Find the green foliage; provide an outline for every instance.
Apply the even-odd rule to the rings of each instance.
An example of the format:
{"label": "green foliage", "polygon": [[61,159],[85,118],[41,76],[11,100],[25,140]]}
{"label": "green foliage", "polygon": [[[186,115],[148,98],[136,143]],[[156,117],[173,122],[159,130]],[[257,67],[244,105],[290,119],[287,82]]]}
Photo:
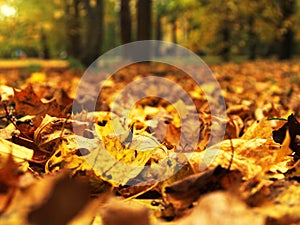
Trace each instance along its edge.
{"label": "green foliage", "polygon": [[[153,0],[153,33],[159,33],[155,25],[160,20],[162,26],[161,35],[163,40],[174,41],[200,54],[218,55],[228,46],[231,55],[248,55],[254,47],[256,54],[261,57],[279,52],[278,43],[288,29],[293,29],[296,43],[300,42],[299,21],[300,3],[295,6],[296,15],[284,17],[280,3],[293,0],[274,1],[270,0],[202,0]],[[15,15],[5,16],[0,13],[0,57],[11,58],[17,49],[21,49],[30,57],[36,57],[42,55],[45,47],[42,42],[42,30],[45,35],[44,43],[49,48],[51,57],[58,57],[62,52],[67,51],[67,46],[70,44],[66,30],[67,25],[66,4],[73,6],[74,0],[55,0],[51,1],[29,0],[24,1],[16,0],[5,1],[0,0],[0,6],[4,4],[12,6],[16,11]],[[104,52],[115,47],[120,44],[120,33],[119,20],[120,0],[104,0],[104,29],[103,42],[101,51]],[[84,33],[88,27],[85,23],[86,8],[81,0],[79,6],[79,21],[81,25],[76,32]],[[135,32],[136,18],[136,0],[130,1],[133,24],[133,37]],[[228,41],[224,40],[224,29],[230,31]],[[90,41],[83,37],[80,41],[84,43]],[[80,58],[76,54],[72,57]],[[299,47],[294,49],[299,52]],[[84,47],[79,49],[83,51]]]}
{"label": "green foliage", "polygon": [[42,71],[42,65],[38,63],[33,63],[31,64],[26,68],[30,73]]}
{"label": "green foliage", "polygon": [[80,61],[80,60],[70,57],[68,60],[69,64],[69,67],[72,69],[83,69],[84,67]]}

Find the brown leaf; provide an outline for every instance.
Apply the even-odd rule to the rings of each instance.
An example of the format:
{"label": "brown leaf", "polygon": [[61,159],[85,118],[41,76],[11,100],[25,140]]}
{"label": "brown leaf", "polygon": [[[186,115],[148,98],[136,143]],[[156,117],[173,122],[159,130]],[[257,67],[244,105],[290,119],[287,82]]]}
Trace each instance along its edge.
{"label": "brown leaf", "polygon": [[[41,101],[41,100],[35,93],[32,86],[28,85],[25,89],[20,91],[14,90],[14,101],[16,105],[16,113],[18,117],[28,115],[43,115],[48,114],[54,116],[65,116],[68,111],[70,107],[70,100],[64,101],[66,100],[59,100],[61,104],[58,103],[56,99],[54,99],[45,103]],[[69,104],[65,105],[63,105],[67,103]]]}
{"label": "brown leaf", "polygon": [[214,224],[231,225],[254,225],[265,225],[266,216],[255,213],[254,210],[247,208],[246,204],[234,195],[230,193],[222,192],[215,192],[207,195],[203,197],[198,201],[198,205],[194,208],[191,214],[187,217],[177,222],[178,225],[210,225]]}
{"label": "brown leaf", "polygon": [[103,225],[142,225],[140,224],[146,225],[150,225],[149,213],[147,209],[135,204],[130,204],[119,201],[113,200],[115,201],[111,201],[108,205],[106,205],[101,214]]}
{"label": "brown leaf", "polygon": [[[176,209],[181,211],[188,208],[195,201],[202,195],[211,192],[224,189],[229,187],[228,180],[230,184],[231,180],[236,183],[233,183],[230,185],[234,186],[241,181],[242,175],[237,171],[231,171],[230,173],[225,169],[219,166],[209,170],[202,173],[196,174],[183,179],[172,184],[166,187],[165,190],[166,197],[168,202],[172,203],[175,208]],[[236,177],[235,180],[233,178]]]}
{"label": "brown leaf", "polygon": [[0,160],[4,158],[4,160],[6,156],[11,155],[15,158],[14,159],[18,164],[21,170],[26,171],[28,168],[28,162],[25,160],[31,160],[33,155],[33,150],[19,145],[15,144],[4,139],[0,138]]}
{"label": "brown leaf", "polygon": [[7,208],[11,202],[12,198],[17,187],[19,182],[20,173],[19,169],[19,165],[14,161],[13,156],[14,155],[10,154],[9,155],[4,163],[3,162],[0,168],[0,214],[2,214]]}
{"label": "brown leaf", "polygon": [[28,216],[28,219],[30,223],[42,225],[64,225],[68,223],[74,217],[85,207],[89,200],[89,186],[87,181],[78,180],[69,178],[68,176],[64,176],[56,182],[53,188],[52,192],[46,201],[41,205],[30,212]]}

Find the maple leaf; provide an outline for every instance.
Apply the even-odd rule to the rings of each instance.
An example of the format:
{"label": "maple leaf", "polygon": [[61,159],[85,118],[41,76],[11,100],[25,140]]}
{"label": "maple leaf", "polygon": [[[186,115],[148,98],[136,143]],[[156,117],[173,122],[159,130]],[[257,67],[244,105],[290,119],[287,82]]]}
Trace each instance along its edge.
{"label": "maple leaf", "polygon": [[48,114],[52,116],[65,117],[71,106],[72,100],[68,98],[65,92],[58,93],[56,96],[57,98],[47,101],[43,102],[40,98],[34,91],[32,85],[28,85],[25,89],[20,91],[18,90],[14,90],[14,97],[13,99],[16,105],[16,112],[18,116],[33,115],[38,115],[42,116]]}
{"label": "maple leaf", "polygon": [[[211,108],[220,103],[214,94],[215,86],[208,81],[199,86],[176,68],[158,63],[153,66],[139,64],[131,65],[118,71],[109,79],[100,83],[94,75],[76,94],[77,98],[73,105],[75,116],[71,119],[66,116],[73,101],[69,96],[74,96],[79,77],[74,77],[74,70],[64,73],[47,71],[34,73],[28,78],[13,76],[8,80],[6,73],[0,73],[0,78],[3,83],[13,85],[25,82],[25,89],[19,90],[6,86],[0,86],[0,93],[3,103],[15,102],[14,117],[21,122],[27,118],[32,118],[33,126],[26,124],[10,124],[2,107],[2,128],[0,132],[0,208],[3,213],[0,218],[0,224],[22,224],[26,223],[43,224],[143,224],[205,224],[220,223],[220,214],[223,224],[290,224],[299,222],[299,166],[293,163],[300,158],[300,124],[297,119],[299,108],[298,88],[300,65],[289,62],[268,62],[261,61],[253,63],[249,62],[238,65],[233,63],[215,65],[211,67],[220,83],[225,98],[228,118],[224,120],[217,120],[223,130],[223,123],[227,122],[225,140],[208,147],[206,146],[211,137],[212,117]],[[79,191],[67,177],[54,178],[64,169],[72,170],[72,175],[87,177],[92,174],[93,180],[104,185],[111,194],[112,200],[107,204],[97,200],[91,205],[86,203],[90,191],[83,187]],[[123,89],[132,81],[138,79],[142,80],[152,74],[161,76],[174,82],[183,88],[191,98],[193,104],[178,100],[180,89],[159,88],[158,83],[142,84],[148,97],[136,101],[126,95],[127,91],[139,96],[139,89]],[[38,149],[24,143],[23,135],[14,138],[19,131],[27,135]],[[266,119],[280,115],[290,115],[285,123]],[[27,179],[25,174],[30,174],[35,181],[26,187],[19,185]],[[197,149],[189,148],[195,134],[200,136]],[[8,199],[10,190],[16,191],[6,211],[4,198]],[[175,222],[154,222],[153,217],[170,220],[177,217]],[[32,159],[33,155],[37,158],[42,157],[43,163],[36,166]],[[127,90],[119,103],[114,97],[123,90]],[[137,202],[144,207],[136,209],[129,207],[132,202]],[[191,105],[196,107],[193,120],[191,116]],[[145,208],[153,210],[155,204],[157,210],[147,214]],[[171,96],[168,101],[155,96]],[[192,122],[199,117],[199,126]],[[90,106],[92,102],[97,102],[96,108]],[[207,90],[210,96],[206,96],[202,89]],[[113,105],[114,113],[107,112]],[[103,87],[98,98],[99,86]],[[230,193],[218,192],[230,189]],[[105,191],[99,187],[95,192]],[[236,199],[235,191],[241,197]],[[25,173],[21,177],[17,171]],[[178,148],[185,152],[179,154]],[[113,195],[118,192],[117,200]],[[207,104],[210,97],[212,104]],[[91,112],[83,111],[90,108]],[[249,204],[255,208],[248,208]]]}

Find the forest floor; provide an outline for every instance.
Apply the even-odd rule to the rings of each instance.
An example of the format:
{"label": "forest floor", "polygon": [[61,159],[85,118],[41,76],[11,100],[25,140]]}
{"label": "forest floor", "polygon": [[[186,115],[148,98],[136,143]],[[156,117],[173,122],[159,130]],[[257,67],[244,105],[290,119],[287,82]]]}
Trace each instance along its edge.
{"label": "forest floor", "polygon": [[[300,63],[295,62],[257,61],[253,62],[213,64],[209,66],[220,85],[222,96],[218,95],[218,87],[210,78],[200,85],[178,68],[163,64],[136,64],[123,68],[104,81],[95,75],[82,80],[83,70],[68,69],[64,61],[0,62],[0,129],[0,224],[12,225],[49,224],[63,225],[88,224],[118,225],[125,224],[172,224],[176,225],[217,224],[232,225],[251,224],[300,224],[300,168],[298,164],[300,156],[300,124],[297,119],[300,115]],[[185,92],[190,98],[185,99]],[[197,73],[197,68],[191,68]]]}

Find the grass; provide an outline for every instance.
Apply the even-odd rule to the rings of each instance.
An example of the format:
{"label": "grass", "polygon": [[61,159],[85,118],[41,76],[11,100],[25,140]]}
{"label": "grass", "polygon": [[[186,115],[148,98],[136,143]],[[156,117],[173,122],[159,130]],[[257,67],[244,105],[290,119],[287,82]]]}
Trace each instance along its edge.
{"label": "grass", "polygon": [[35,69],[33,68],[52,69],[65,69],[69,67],[69,62],[64,60],[50,59],[52,60],[34,59],[24,59],[20,60],[16,59],[0,59],[0,69],[19,69],[28,68]]}
{"label": "grass", "polygon": [[[9,69],[27,69],[31,71],[34,71],[42,69],[65,69],[69,68],[82,69],[83,67],[80,62],[74,59],[67,60],[53,59],[48,60],[40,59],[34,59],[28,58],[30,59],[0,59],[0,69],[4,70]],[[199,56],[206,64],[211,65],[224,63],[221,57],[216,55],[208,55],[204,56]],[[246,55],[232,55],[229,62],[240,64],[249,61]],[[300,57],[298,54],[288,61],[299,61]],[[189,59],[179,58],[181,62],[189,62]],[[272,57],[268,59],[262,59],[269,61],[278,61]],[[175,56],[174,61],[179,60]],[[110,61],[113,63],[114,58]],[[167,58],[170,59],[172,58]]]}

